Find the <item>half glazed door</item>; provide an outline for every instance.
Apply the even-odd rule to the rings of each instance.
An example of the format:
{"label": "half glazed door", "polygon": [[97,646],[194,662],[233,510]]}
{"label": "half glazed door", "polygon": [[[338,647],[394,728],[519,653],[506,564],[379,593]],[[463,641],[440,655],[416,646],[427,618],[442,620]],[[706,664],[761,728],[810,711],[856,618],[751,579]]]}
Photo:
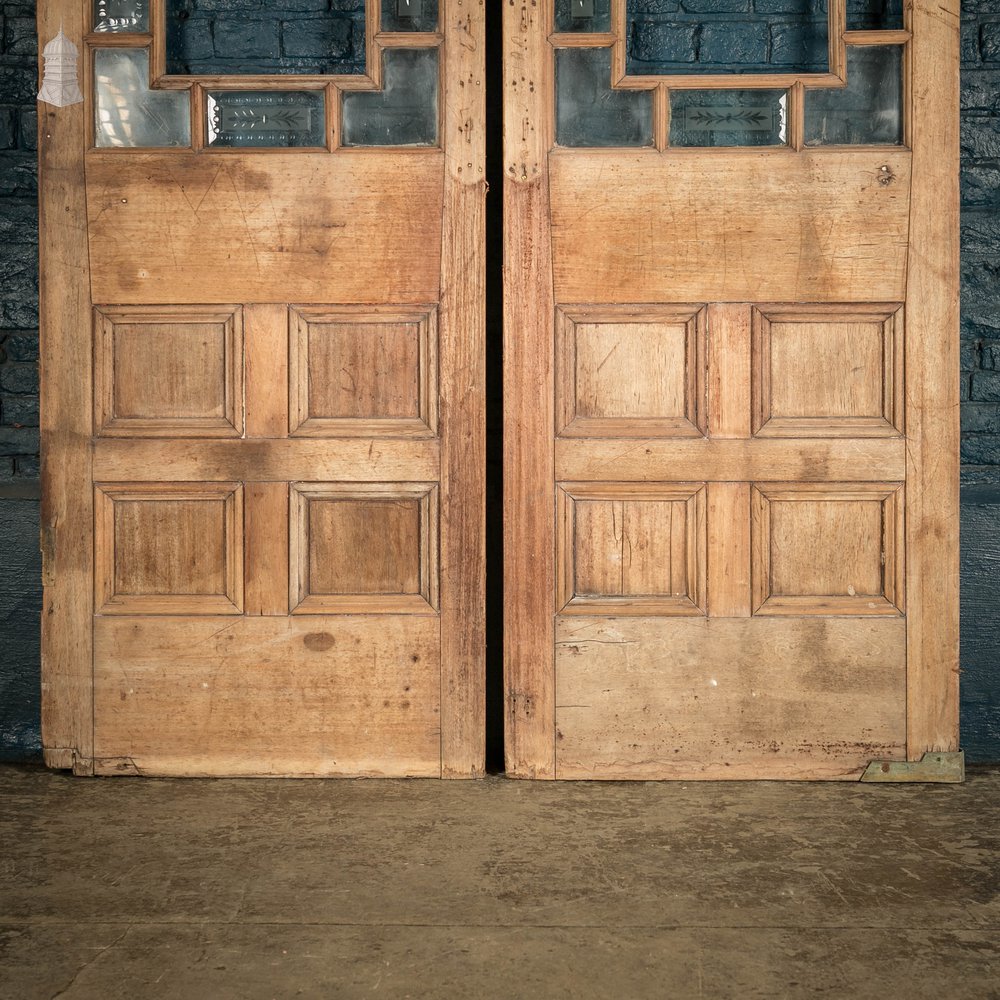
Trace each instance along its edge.
{"label": "half glazed door", "polygon": [[[48,764],[97,774],[471,776],[483,769],[483,12],[465,0],[373,1],[307,14],[265,8],[249,17],[240,5],[104,0],[41,3],[39,28],[48,70],[40,108],[42,199],[45,490],[44,741]],[[65,90],[78,55],[82,103]]]}
{"label": "half glazed door", "polygon": [[876,761],[875,776],[913,775],[925,751],[957,751],[957,12],[922,0],[905,4],[759,5],[782,13],[700,14],[705,6],[637,0],[517,0],[506,6],[506,214],[507,760],[510,774],[552,778],[858,778]]}

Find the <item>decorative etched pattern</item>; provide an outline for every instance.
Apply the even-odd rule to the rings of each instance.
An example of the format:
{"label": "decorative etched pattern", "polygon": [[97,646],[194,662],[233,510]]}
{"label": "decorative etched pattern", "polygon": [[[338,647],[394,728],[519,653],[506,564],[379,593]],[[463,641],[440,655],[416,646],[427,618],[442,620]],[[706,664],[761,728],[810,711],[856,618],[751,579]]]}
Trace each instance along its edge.
{"label": "decorative etched pattern", "polygon": [[120,33],[147,33],[149,29],[149,10],[147,0],[94,0],[93,16],[94,20],[93,30],[97,32]]}
{"label": "decorative etched pattern", "polygon": [[784,145],[787,141],[787,93],[781,90],[675,90],[670,92],[671,116],[669,141],[672,146],[712,147],[739,146]]}
{"label": "decorative etched pattern", "polygon": [[312,91],[213,91],[206,94],[207,141],[209,146],[228,147],[318,147],[325,145],[325,114],[323,93]]}

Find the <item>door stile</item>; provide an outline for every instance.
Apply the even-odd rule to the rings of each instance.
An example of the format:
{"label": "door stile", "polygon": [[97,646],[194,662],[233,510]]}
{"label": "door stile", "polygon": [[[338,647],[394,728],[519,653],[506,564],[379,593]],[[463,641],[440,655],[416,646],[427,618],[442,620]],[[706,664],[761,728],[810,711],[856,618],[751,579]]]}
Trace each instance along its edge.
{"label": "door stile", "polygon": [[443,46],[443,136],[445,155],[442,242],[442,279],[439,330],[442,355],[452,359],[442,376],[441,492],[444,498],[441,529],[441,684],[442,778],[479,777],[485,772],[485,322],[482,305],[485,300],[485,18],[481,5],[473,7],[473,0],[444,0],[440,17],[446,34]]}
{"label": "door stile", "polygon": [[924,752],[958,750],[959,674],[959,396],[957,379],[959,332],[959,12],[925,0],[915,0],[909,10],[911,72],[908,104],[912,153],[911,229],[907,273],[907,480],[906,505],[907,567],[907,760],[918,761]]}
{"label": "door stile", "polygon": [[548,152],[552,142],[550,98],[552,70],[547,28],[551,21],[550,1],[515,0],[504,6],[504,217],[506,251],[504,265],[504,483],[505,753],[507,774],[515,778],[555,778],[554,614],[551,600],[555,585],[554,514],[554,348],[551,330],[555,310],[549,220]]}
{"label": "door stile", "polygon": [[[79,336],[80,324],[91,324],[90,274],[84,160],[88,122],[86,102],[58,109],[42,103],[39,107],[40,318],[42,390],[41,425],[42,481],[41,545],[43,558],[42,665],[42,726],[45,764],[91,774],[94,742],[93,682],[93,504],[90,441],[93,423],[90,338]],[[37,16],[39,37],[48,41],[62,29],[70,39],[80,40],[84,32],[82,3],[40,3]]]}

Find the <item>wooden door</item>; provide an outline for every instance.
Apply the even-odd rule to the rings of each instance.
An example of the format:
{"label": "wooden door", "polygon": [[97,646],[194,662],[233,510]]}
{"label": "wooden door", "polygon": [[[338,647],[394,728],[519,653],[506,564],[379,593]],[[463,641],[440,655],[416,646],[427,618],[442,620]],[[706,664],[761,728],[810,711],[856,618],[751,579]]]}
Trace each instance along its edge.
{"label": "wooden door", "polygon": [[[483,330],[483,9],[464,0],[423,0],[421,16],[405,17],[394,3],[368,0],[353,24],[275,21],[285,51],[293,42],[316,58],[287,62],[280,74],[230,75],[227,60],[253,54],[261,18],[293,16],[279,12],[231,15],[223,30],[189,40],[188,57],[209,44],[199,72],[178,72],[166,38],[171,2],[65,0],[40,5],[39,33],[52,61],[75,45],[84,101],[61,107],[40,103],[45,497],[44,742],[48,764],[97,774],[473,776],[483,770]],[[354,44],[362,64],[347,73],[332,64]]]}
{"label": "wooden door", "polygon": [[857,778],[871,762],[918,761],[925,752],[957,750],[958,405],[957,390],[957,13],[917,0],[896,21],[864,20],[868,5],[831,0],[828,20],[796,29],[813,32],[811,55],[787,56],[790,16],[696,15],[693,6],[630,0],[517,0],[505,6],[506,406],[506,709],[508,773],[534,778]]}

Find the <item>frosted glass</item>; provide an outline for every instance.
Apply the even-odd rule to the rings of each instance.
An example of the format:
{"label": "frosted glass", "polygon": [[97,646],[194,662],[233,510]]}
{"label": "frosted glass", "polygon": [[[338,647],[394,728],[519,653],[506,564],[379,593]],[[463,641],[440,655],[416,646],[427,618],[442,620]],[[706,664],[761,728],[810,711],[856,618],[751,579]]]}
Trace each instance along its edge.
{"label": "frosted glass", "polygon": [[410,0],[410,6],[416,9],[410,14],[405,13],[407,5],[401,4],[396,0],[381,0],[381,28],[385,31],[418,32],[432,32],[436,30],[438,19],[438,0]]}
{"label": "frosted glass", "polygon": [[860,46],[847,48],[847,87],[842,89],[810,90],[806,92],[805,138],[807,145],[901,144],[903,131],[902,112],[902,46]]}
{"label": "frosted glass", "polygon": [[558,145],[574,147],[648,146],[652,144],[652,92],[611,90],[611,49],[570,48],[556,50],[556,134]]}
{"label": "frosted glass", "polygon": [[190,146],[190,97],[187,92],[153,91],[149,90],[149,72],[148,53],[145,49],[106,48],[95,50],[95,142],[98,147],[167,147]]}
{"label": "frosted glass", "polygon": [[688,147],[765,146],[784,145],[787,141],[787,95],[783,90],[720,90],[676,90],[670,92],[671,110],[669,142],[671,146]]}
{"label": "frosted glass", "polygon": [[123,33],[149,33],[149,12],[147,0],[94,0],[93,9],[94,32]]}
{"label": "frosted glass", "polygon": [[606,32],[611,31],[610,0],[591,0],[593,7],[593,17],[581,17],[573,15],[574,5],[579,6],[579,0],[555,0],[555,27],[558,32]]}
{"label": "frosted glass", "polygon": [[325,116],[324,93],[315,91],[213,91],[206,94],[207,143],[211,147],[316,147],[325,145]]}
{"label": "frosted glass", "polygon": [[375,92],[345,92],[342,99],[342,144],[346,146],[371,146],[436,145],[438,137],[438,51],[432,48],[422,49],[384,49],[383,90]]}

